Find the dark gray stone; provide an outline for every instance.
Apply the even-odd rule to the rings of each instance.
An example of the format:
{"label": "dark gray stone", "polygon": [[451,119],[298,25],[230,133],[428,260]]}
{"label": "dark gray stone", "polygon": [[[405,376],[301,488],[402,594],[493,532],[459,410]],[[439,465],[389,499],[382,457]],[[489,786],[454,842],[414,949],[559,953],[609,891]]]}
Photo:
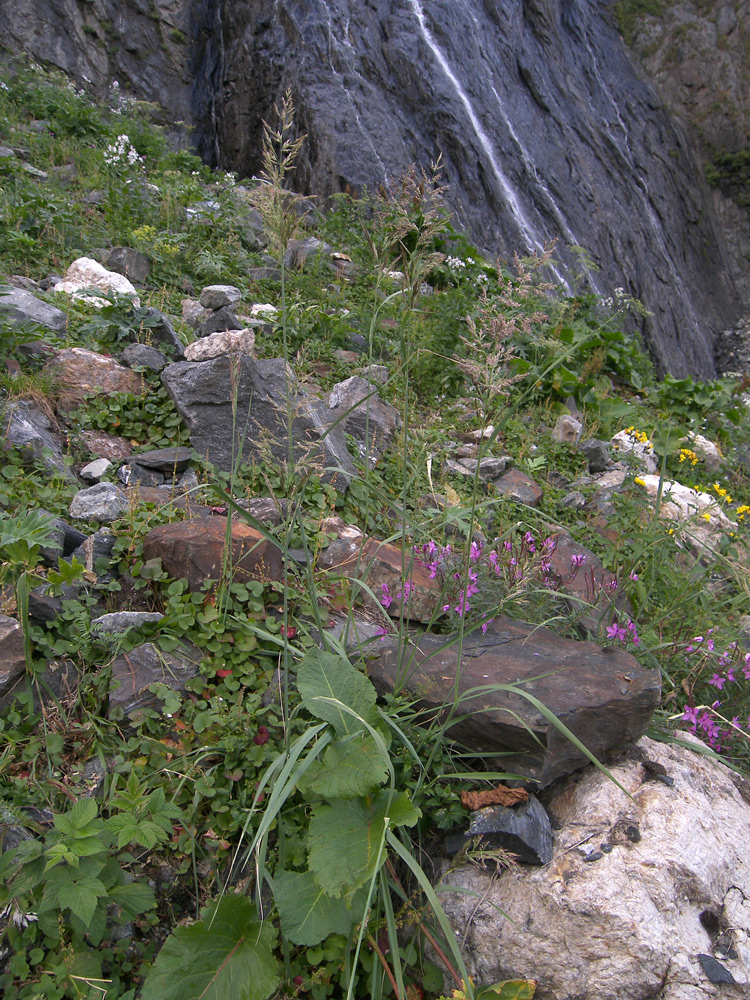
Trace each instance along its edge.
{"label": "dark gray stone", "polygon": [[193,457],[192,449],[184,447],[167,447],[137,454],[132,457],[132,462],[136,462],[140,467],[156,470],[170,476],[185,471]]}
{"label": "dark gray stone", "polygon": [[[289,394],[293,413],[292,430],[295,458],[298,462],[306,455],[307,461],[320,465],[324,480],[346,489],[354,469],[341,429],[325,432],[334,422],[333,414],[320,400],[306,395],[289,367],[280,359],[256,360],[244,355],[234,362],[225,355],[200,363],[183,362],[168,366],[162,374],[163,381],[189,431],[193,448],[223,470],[230,471],[244,439],[243,459],[259,462],[267,460],[269,451],[275,461],[285,462],[287,457],[287,407]],[[236,394],[236,420],[232,411],[232,391]]]}
{"label": "dark gray stone", "polygon": [[41,508],[39,513],[46,514],[53,521],[54,545],[40,548],[40,555],[47,565],[53,566],[57,565],[59,558],[69,556],[85,540],[86,535],[78,529],[59,518],[56,518]]}
{"label": "dark gray stone", "polygon": [[0,317],[15,323],[26,322],[31,322],[59,334],[64,334],[67,326],[67,319],[65,314],[59,309],[41,300],[25,289],[13,288],[6,294],[0,295]]}
{"label": "dark gray stone", "polygon": [[608,442],[596,439],[588,439],[580,443],[577,449],[585,455],[589,465],[589,473],[596,474],[606,471],[612,464]]}
{"label": "dark gray stone", "polygon": [[147,311],[146,324],[152,344],[160,348],[164,348],[170,357],[180,361],[184,356],[184,346],[171,323],[163,313],[150,306]]}
{"label": "dark gray stone", "polygon": [[164,481],[164,476],[162,473],[142,467],[132,459],[129,463],[122,465],[118,471],[118,477],[125,485],[132,486],[139,485],[149,487],[153,487],[160,486]]}
{"label": "dark gray stone", "polygon": [[314,237],[308,237],[304,239],[292,239],[288,243],[284,258],[286,267],[291,269],[295,268],[302,269],[313,261],[328,258],[332,251],[332,246]]}
{"label": "dark gray stone", "polygon": [[109,693],[109,717],[120,716],[135,724],[143,717],[144,710],[158,708],[160,701],[149,689],[150,685],[160,682],[181,694],[186,692],[186,683],[198,675],[203,652],[191,643],[183,642],[173,652],[164,652],[152,643],[145,643],[117,656],[113,661]]}
{"label": "dark gray stone", "polygon": [[258,281],[256,282],[266,281],[281,282],[281,272],[279,268],[267,266],[267,267],[250,268],[247,273],[249,281]]}
{"label": "dark gray stone", "polygon": [[0,613],[0,696],[5,695],[25,673],[26,667],[23,632],[17,620]]}
{"label": "dark gray stone", "polygon": [[229,330],[240,330],[242,326],[232,309],[227,305],[210,313],[196,330],[196,337],[201,338],[208,336],[213,333],[222,332]]}
{"label": "dark gray stone", "polygon": [[102,262],[107,268],[126,277],[135,284],[141,284],[146,281],[151,269],[151,261],[146,255],[136,250],[125,247],[118,247],[110,250]]}
{"label": "dark gray stone", "polygon": [[718,984],[735,984],[736,981],[730,971],[718,962],[713,956],[705,954],[698,954],[698,959],[702,967],[704,972],[711,983]]}
{"label": "dark gray stone", "polygon": [[390,637],[370,649],[365,660],[368,674],[381,694],[399,689],[426,708],[439,713],[454,702],[454,687],[457,683],[459,716],[450,731],[455,739],[485,754],[503,752],[502,769],[538,780],[542,786],[585,765],[589,761],[532,703],[514,691],[496,689],[495,685],[514,684],[540,701],[597,757],[636,741],[645,732],[662,692],[658,673],[646,670],[626,651],[563,638],[549,629],[498,616],[488,625],[486,635],[477,630],[464,637],[460,665],[457,661],[455,637],[424,633],[415,644]]}
{"label": "dark gray stone", "polygon": [[329,394],[329,406],[335,420],[340,420],[340,425],[343,430],[354,437],[357,442],[361,457],[368,457],[371,462],[377,461],[387,449],[395,432],[401,425],[400,417],[395,409],[381,400],[374,385],[359,376],[354,376],[334,386]]}
{"label": "dark gray stone", "polygon": [[124,611],[122,612],[109,613],[92,620],[91,625],[92,634],[102,637],[107,637],[116,639],[132,628],[138,628],[145,624],[159,622],[164,616],[158,612],[132,612]]}
{"label": "dark gray stone", "polygon": [[242,296],[240,289],[234,286],[226,285],[211,285],[203,288],[200,294],[199,301],[201,306],[206,309],[218,310],[226,306],[231,306],[241,300]]}
{"label": "dark gray stone", "polygon": [[481,849],[499,849],[512,853],[520,863],[544,866],[553,858],[553,836],[549,816],[537,798],[532,793],[526,801],[512,807],[495,806],[479,809],[473,813],[468,830],[463,834],[455,834],[445,838],[444,846],[448,853],[455,853],[480,838],[478,845]]}
{"label": "dark gray stone", "polygon": [[15,447],[44,466],[50,474],[63,474],[66,478],[73,478],[73,474],[64,460],[61,436],[54,431],[48,417],[32,403],[27,401],[8,402],[0,408],[0,447]]}
{"label": "dark gray stone", "polygon": [[[97,563],[102,569],[102,561],[108,565],[110,563],[116,540],[115,536],[110,529],[105,527],[100,529],[86,539],[72,554],[78,561],[82,563],[88,572],[97,573]],[[106,572],[100,576],[100,580],[112,579],[111,575]]]}
{"label": "dark gray stone", "polygon": [[16,849],[22,842],[34,839],[32,834],[23,826],[21,821],[7,805],[0,803],[0,853]]}
{"label": "dark gray stone", "polygon": [[159,372],[167,365],[168,359],[165,354],[157,349],[144,344],[130,344],[122,351],[121,362],[131,368],[143,368]]}
{"label": "dark gray stone", "polygon": [[94,520],[104,523],[110,523],[121,517],[128,507],[128,501],[122,490],[112,483],[101,483],[80,491],[72,500],[69,508],[71,517],[81,520]]}

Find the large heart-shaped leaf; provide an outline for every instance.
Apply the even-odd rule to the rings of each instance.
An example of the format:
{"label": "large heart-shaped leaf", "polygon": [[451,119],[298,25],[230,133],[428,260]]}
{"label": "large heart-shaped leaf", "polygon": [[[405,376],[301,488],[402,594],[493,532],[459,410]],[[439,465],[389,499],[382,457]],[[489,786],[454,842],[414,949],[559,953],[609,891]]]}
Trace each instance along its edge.
{"label": "large heart-shaped leaf", "polygon": [[380,720],[376,708],[376,691],[369,679],[341,656],[312,649],[298,668],[297,685],[303,704],[315,716],[333,725],[338,736],[343,736],[358,732],[365,728],[364,722],[374,727]]}
{"label": "large heart-shaped leaf", "polygon": [[279,969],[273,951],[277,934],[271,924],[258,919],[255,907],[246,897],[233,895],[210,903],[202,910],[200,920],[189,926],[178,926],[166,941],[146,979],[141,1000],[266,1000],[275,990],[279,981]]}
{"label": "large heart-shaped leaf", "polygon": [[389,826],[413,825],[421,814],[404,792],[394,796],[382,790],[378,795],[354,800],[337,800],[330,804],[317,806],[313,812],[308,831],[309,867],[319,885],[331,896],[350,895],[377,871],[385,856],[382,848],[386,830],[386,818]]}
{"label": "large heart-shaped leaf", "polygon": [[334,898],[326,894],[318,885],[310,872],[298,873],[284,872],[277,875],[274,882],[274,897],[278,907],[283,933],[292,944],[311,946],[317,944],[333,933],[347,935],[356,921],[363,918],[362,910],[366,903],[366,891],[357,895],[350,904],[342,898]]}

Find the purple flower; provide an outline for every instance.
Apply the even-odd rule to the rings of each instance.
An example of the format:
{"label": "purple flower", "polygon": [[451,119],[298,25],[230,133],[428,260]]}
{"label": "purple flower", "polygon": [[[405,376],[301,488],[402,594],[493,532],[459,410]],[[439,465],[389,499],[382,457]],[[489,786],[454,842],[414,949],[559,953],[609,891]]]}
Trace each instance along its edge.
{"label": "purple flower", "polygon": [[472,541],[470,548],[470,562],[477,562],[481,555],[482,550],[481,546],[476,541]]}
{"label": "purple flower", "polygon": [[638,574],[633,570],[630,571],[629,578],[633,581],[637,581],[639,578]]}
{"label": "purple flower", "polygon": [[388,609],[392,603],[392,599],[390,595],[388,586],[385,583],[381,585],[382,594],[381,599],[381,604],[383,608]]}
{"label": "purple flower", "polygon": [[504,541],[504,545],[505,551],[510,552],[512,551],[512,545],[511,540],[507,539]]}
{"label": "purple flower", "polygon": [[715,672],[712,678],[708,682],[710,685],[715,686],[718,690],[722,690],[726,682],[725,678],[719,674]]}
{"label": "purple flower", "polygon": [[575,554],[571,556],[571,564],[572,568],[576,569],[580,568],[583,564],[585,560],[586,556],[585,554]]}
{"label": "purple flower", "polygon": [[697,724],[697,708],[687,705],[686,705],[683,712],[682,721],[689,722],[694,728]]}
{"label": "purple flower", "polygon": [[608,638],[620,641],[625,641],[626,637],[626,630],[615,622],[606,628]]}
{"label": "purple flower", "polygon": [[527,547],[529,552],[533,554],[536,550],[535,541],[533,534],[531,532],[527,532],[523,537],[523,540]]}

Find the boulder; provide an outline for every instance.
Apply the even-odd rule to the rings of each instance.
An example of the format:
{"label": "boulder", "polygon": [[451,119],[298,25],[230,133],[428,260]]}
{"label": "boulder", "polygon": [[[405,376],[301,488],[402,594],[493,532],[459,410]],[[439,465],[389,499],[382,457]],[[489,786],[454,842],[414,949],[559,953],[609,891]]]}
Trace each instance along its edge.
{"label": "boulder", "polygon": [[551,535],[555,545],[549,557],[551,577],[561,590],[575,598],[575,606],[581,613],[580,621],[589,631],[596,632],[612,622],[613,612],[629,613],[630,607],[619,587],[616,575],[605,569],[600,559],[590,550],[575,541],[570,535],[561,532]]}
{"label": "boulder", "polygon": [[[679,536],[696,555],[703,555],[715,552],[721,540],[727,532],[736,532],[737,524],[724,513],[715,496],[695,490],[675,481],[664,481],[662,485],[662,497],[659,513],[661,519],[682,525]],[[639,478],[650,498],[655,501],[659,490],[660,477],[655,475],[645,475]]]}
{"label": "boulder", "polygon": [[227,556],[225,552],[227,522],[225,518],[214,517],[187,520],[158,526],[150,530],[143,540],[143,556],[145,560],[159,558],[168,575],[176,579],[185,578],[191,591],[199,591],[207,581],[219,581],[226,569],[235,583],[251,579],[264,582],[277,581],[283,579],[283,567],[280,549],[269,541],[255,529],[237,521],[231,522],[231,553]]}
{"label": "boulder", "polygon": [[[371,538],[366,539],[358,529],[346,525],[344,530],[321,554],[317,564],[335,577],[344,577],[352,581],[354,600],[382,616],[386,610],[390,617],[428,623],[440,614],[437,610],[442,591],[440,580],[431,578],[428,570],[415,560],[410,550],[404,551],[401,546]],[[363,588],[357,587],[357,583],[366,583],[377,599],[377,604]]]}
{"label": "boulder", "polygon": [[148,337],[152,346],[156,345],[159,349],[164,349],[171,358],[179,360],[184,356],[184,346],[168,318],[160,311],[153,307],[149,307],[146,312],[144,326],[148,332]]}
{"label": "boulder", "polygon": [[145,624],[159,622],[164,616],[158,612],[141,612],[124,611],[101,615],[91,621],[91,628],[92,634],[98,637],[109,637],[115,640],[130,629],[140,627]]}
{"label": "boulder", "polygon": [[221,308],[210,312],[202,323],[196,330],[196,337],[201,338],[206,337],[213,333],[231,330],[238,330],[242,329],[244,324],[240,322],[232,309],[228,305]]}
{"label": "boulder", "polygon": [[127,499],[122,491],[115,485],[111,483],[101,483],[80,491],[72,500],[69,509],[71,517],[81,520],[94,520],[104,523],[110,523],[121,517],[128,508]]}
{"label": "boulder", "polygon": [[151,270],[151,261],[146,255],[136,250],[125,247],[117,247],[111,249],[105,257],[103,262],[106,267],[138,284],[145,282]]}
{"label": "boulder", "polygon": [[400,417],[394,408],[380,399],[376,387],[366,380],[358,376],[353,376],[333,386],[329,395],[329,405],[335,420],[340,420],[340,426],[343,431],[353,436],[357,442],[361,457],[368,457],[371,462],[377,461],[387,449],[395,432],[401,425]]}
{"label": "boulder", "polygon": [[100,458],[106,458],[113,462],[119,461],[128,457],[132,451],[132,446],[128,440],[120,436],[108,435],[98,431],[90,430],[84,430],[81,435],[83,442],[88,450]]}
{"label": "boulder", "polygon": [[118,469],[118,478],[124,485],[132,487],[136,485],[150,487],[156,487],[161,486],[164,482],[164,475],[151,469],[144,468],[137,463],[133,457],[128,463],[123,465]]}
{"label": "boulder", "polygon": [[100,581],[113,578],[108,571],[116,541],[116,537],[109,528],[103,527],[89,536],[71,553],[85,568],[88,573],[92,573],[100,577]]}
{"label": "boulder", "polygon": [[130,369],[139,367],[158,372],[162,370],[168,362],[166,355],[157,349],[144,344],[129,344],[123,351],[121,355],[121,359]]}
{"label": "boulder", "polygon": [[284,257],[285,266],[290,269],[304,269],[310,262],[329,257],[333,248],[328,244],[314,237],[308,237],[304,239],[292,239],[288,242]]}
{"label": "boulder", "polygon": [[190,298],[181,299],[181,306],[182,318],[185,323],[195,329],[207,318],[208,310],[204,309],[198,300]]}
{"label": "boulder", "polygon": [[561,414],[558,418],[552,433],[552,440],[556,443],[564,443],[576,445],[580,439],[582,433],[583,427],[580,421],[570,414]]}
{"label": "boulder", "polygon": [[32,402],[22,400],[8,403],[0,409],[0,439],[3,449],[14,447],[27,454],[41,464],[52,474],[61,474],[72,479],[72,474],[63,457],[61,436],[54,432],[49,417]]}
{"label": "boulder", "polygon": [[525,977],[538,980],[538,1000],[702,1000],[747,997],[750,986],[750,867],[747,856],[747,831],[750,827],[750,799],[740,778],[723,765],[685,747],[655,742],[645,737],[608,766],[626,793],[592,766],[556,785],[544,799],[553,821],[553,859],[545,868],[512,868],[501,873],[463,864],[442,878],[440,898],[458,937],[465,942],[464,954],[469,974],[480,984]]}
{"label": "boulder", "polygon": [[473,478],[477,473],[477,466],[479,466],[478,477],[481,482],[488,483],[500,477],[505,471],[508,460],[508,456],[498,457],[485,456],[481,459],[462,457],[457,461],[448,459],[445,464],[447,472]]}
{"label": "boulder", "polygon": [[0,613],[0,697],[13,689],[19,679],[25,674],[26,667],[23,632],[18,620]]}
{"label": "boulder", "polygon": [[186,692],[186,683],[199,675],[199,667],[203,652],[191,643],[182,641],[174,651],[166,652],[151,643],[144,643],[125,653],[120,654],[113,660],[110,681],[108,718],[113,719],[127,718],[131,724],[137,724],[143,717],[145,711],[158,708],[160,702],[156,695],[150,691],[150,686],[156,683],[162,683],[181,694]]}
{"label": "boulder", "polygon": [[185,471],[193,458],[192,449],[184,447],[167,447],[144,452],[132,456],[132,460],[142,467],[155,470],[171,476]]}
{"label": "boulder", "polygon": [[245,354],[249,356],[253,355],[255,343],[255,331],[252,327],[239,330],[231,330],[212,333],[188,345],[184,351],[185,359],[190,362],[206,361],[227,354]]}
{"label": "boulder", "polygon": [[0,316],[14,323],[31,322],[60,334],[66,333],[67,317],[61,310],[39,299],[27,290],[15,288],[0,296]]}
{"label": "boulder", "polygon": [[86,535],[60,518],[55,517],[43,509],[39,509],[39,513],[47,515],[53,523],[53,544],[47,547],[41,547],[39,551],[42,559],[47,565],[56,566],[60,556],[69,557],[85,539]]}
{"label": "boulder", "polygon": [[238,287],[227,285],[212,285],[206,287],[201,291],[199,301],[201,307],[208,310],[218,310],[225,306],[230,306],[240,301],[242,297],[242,293]]}
{"label": "boulder", "polygon": [[464,636],[459,664],[456,637],[426,633],[415,642],[389,638],[369,652],[366,662],[368,675],[381,693],[400,690],[436,713],[453,704],[457,684],[459,704],[450,736],[484,754],[503,753],[502,769],[537,780],[541,787],[585,765],[589,759],[555,727],[537,707],[517,692],[491,688],[495,685],[515,684],[538,700],[572,731],[588,750],[599,757],[637,740],[644,732],[659,701],[661,687],[659,674],[642,668],[634,657],[623,650],[562,638],[551,630],[500,616],[488,623],[486,633],[477,629]]}
{"label": "boulder", "polygon": [[55,292],[68,294],[75,299],[81,300],[92,306],[100,308],[109,304],[108,300],[95,294],[96,290],[112,295],[120,295],[129,296],[137,308],[141,304],[135,288],[125,276],[114,271],[110,271],[93,259],[85,257],[81,257],[71,263],[63,280],[55,284],[53,289]]}
{"label": "boulder", "polygon": [[589,467],[589,472],[592,474],[604,473],[609,467],[611,462],[608,443],[604,441],[596,439],[589,439],[579,443],[579,449],[587,459]]}
{"label": "boulder", "polygon": [[[221,470],[231,471],[241,447],[244,460],[266,461],[270,454],[276,462],[287,461],[288,404],[292,411],[292,432],[295,461],[317,464],[324,479],[346,489],[354,469],[341,429],[328,430],[335,420],[331,412],[320,400],[306,395],[288,365],[281,359],[254,360],[244,354],[233,358],[223,355],[210,361],[173,363],[164,370],[162,378],[189,432],[192,446]],[[233,412],[233,394],[236,400],[236,418]]]}
{"label": "boulder", "polygon": [[72,347],[58,351],[44,368],[53,375],[64,394],[65,400],[71,403],[80,402],[87,393],[105,394],[114,392],[129,393],[140,395],[143,390],[143,380],[141,375],[119,364],[112,358],[82,348]]}
{"label": "boulder", "polygon": [[543,491],[533,479],[517,469],[511,469],[493,482],[496,491],[514,501],[532,507],[537,507],[543,498]]}
{"label": "boulder", "polygon": [[658,464],[652,444],[642,432],[639,438],[639,432],[630,430],[622,430],[613,436],[610,442],[614,449],[624,454],[632,454],[645,472],[652,474],[658,470]]}

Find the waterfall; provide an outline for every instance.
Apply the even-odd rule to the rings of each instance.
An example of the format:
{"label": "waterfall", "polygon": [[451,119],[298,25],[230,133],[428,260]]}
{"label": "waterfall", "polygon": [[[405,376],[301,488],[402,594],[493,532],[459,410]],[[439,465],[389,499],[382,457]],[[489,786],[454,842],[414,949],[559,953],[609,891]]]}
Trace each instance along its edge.
{"label": "waterfall", "polygon": [[496,158],[492,144],[482,126],[469,98],[426,24],[420,0],[407,0],[417,20],[422,37],[431,51],[441,69],[451,84],[465,111],[492,171],[502,191],[503,198],[527,244],[527,249],[543,250],[543,243],[521,205],[519,196]]}

